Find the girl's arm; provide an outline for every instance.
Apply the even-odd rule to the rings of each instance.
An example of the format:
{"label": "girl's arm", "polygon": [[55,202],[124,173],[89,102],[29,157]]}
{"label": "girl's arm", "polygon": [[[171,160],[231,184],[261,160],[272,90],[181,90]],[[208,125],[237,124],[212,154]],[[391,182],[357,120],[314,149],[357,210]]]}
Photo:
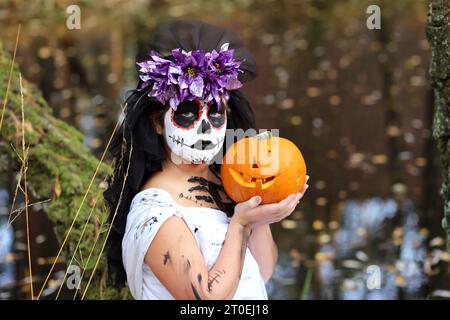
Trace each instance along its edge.
{"label": "girl's arm", "polygon": [[150,267],[156,276],[169,292],[177,299],[232,299],[238,286],[243,266],[251,228],[259,224],[264,224],[281,220],[292,212],[301,195],[292,195],[278,203],[258,206],[262,198],[255,197],[245,202],[236,205],[234,214],[230,221],[224,243],[214,266],[208,271],[203,257],[194,236],[183,220],[175,216],[168,219],[163,223],[149,247],[144,260]]}
{"label": "girl's arm", "polygon": [[250,230],[231,220],[225,239],[225,242],[213,268],[208,272],[204,259],[198,247],[196,240],[184,221],[177,217],[171,217],[163,224],[152,242],[146,255],[145,261],[168,291],[177,299],[195,299],[199,300],[208,299],[229,299],[233,296],[238,284],[243,264]]}
{"label": "girl's arm", "polygon": [[253,228],[252,232],[249,239],[249,248],[253,256],[257,262],[262,276],[265,282],[269,280],[273,273],[277,259],[277,248],[272,236],[269,224],[263,225]]}

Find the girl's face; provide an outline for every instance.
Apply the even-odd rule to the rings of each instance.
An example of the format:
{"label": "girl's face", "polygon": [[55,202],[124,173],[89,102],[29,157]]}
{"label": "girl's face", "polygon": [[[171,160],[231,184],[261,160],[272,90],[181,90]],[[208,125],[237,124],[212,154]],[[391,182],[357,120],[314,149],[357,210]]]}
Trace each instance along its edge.
{"label": "girl's face", "polygon": [[215,100],[207,104],[202,100],[196,99],[193,101],[185,101],[181,103],[175,112],[171,107],[164,115],[164,134],[168,145],[172,152],[183,159],[191,163],[205,163],[211,161],[220,150],[224,140],[226,129],[226,116],[225,107],[221,107],[219,112]]}

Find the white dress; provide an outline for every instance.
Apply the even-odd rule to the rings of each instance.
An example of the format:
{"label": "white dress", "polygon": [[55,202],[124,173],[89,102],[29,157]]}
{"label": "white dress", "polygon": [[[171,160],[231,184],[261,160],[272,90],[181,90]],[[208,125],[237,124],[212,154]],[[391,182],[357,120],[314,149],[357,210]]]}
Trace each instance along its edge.
{"label": "white dress", "polygon": [[[141,300],[168,300],[174,298],[158,279],[144,260],[146,254],[151,243],[160,227],[166,220],[174,215],[183,219],[195,237],[201,252],[205,260],[207,269],[211,269],[215,263],[221,249],[229,223],[229,219],[223,211],[216,209],[200,207],[186,207],[177,203],[167,191],[157,188],[148,188],[137,193],[131,203],[127,221],[125,234],[122,242],[123,260],[129,288],[134,298]],[[257,263],[247,247],[241,279],[233,299],[238,300],[267,300],[266,288]]]}

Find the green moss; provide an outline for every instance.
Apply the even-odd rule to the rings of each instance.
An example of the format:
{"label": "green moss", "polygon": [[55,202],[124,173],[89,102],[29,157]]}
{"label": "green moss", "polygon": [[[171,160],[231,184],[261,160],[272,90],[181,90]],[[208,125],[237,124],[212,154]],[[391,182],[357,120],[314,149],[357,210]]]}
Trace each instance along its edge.
{"label": "green moss", "polygon": [[[26,142],[30,147],[29,151],[27,180],[30,189],[35,193],[39,200],[52,199],[43,207],[54,224],[55,232],[59,242],[63,240],[76,214],[91,180],[93,174],[99,162],[83,144],[83,136],[81,132],[64,122],[53,117],[51,109],[37,88],[33,86],[23,79],[24,109],[26,125],[25,138]],[[77,258],[77,263],[85,263],[96,237],[100,236],[91,260],[85,267],[85,276],[82,283],[84,287],[94,267],[96,260],[106,236],[105,228],[100,229],[98,221],[106,221],[107,213],[99,185],[113,170],[107,165],[101,164],[97,175],[84,204],[81,208],[73,230],[70,234],[63,255],[68,262],[74,253]],[[1,158],[8,157],[11,165],[15,171],[20,168],[19,158],[8,145],[13,145],[21,156],[21,101],[19,83],[19,69],[15,66],[8,98],[8,102],[0,135]],[[108,287],[107,280],[106,260],[103,254],[86,297],[90,299],[121,299],[130,298],[127,289],[121,291]],[[2,49],[0,43],[0,94],[3,98],[6,90],[11,62],[10,56]],[[92,213],[92,216],[83,235],[79,249],[75,253],[75,247],[82,234],[83,227],[92,209],[92,200],[100,193],[98,202]],[[60,195],[56,195],[56,184],[60,185]]]}

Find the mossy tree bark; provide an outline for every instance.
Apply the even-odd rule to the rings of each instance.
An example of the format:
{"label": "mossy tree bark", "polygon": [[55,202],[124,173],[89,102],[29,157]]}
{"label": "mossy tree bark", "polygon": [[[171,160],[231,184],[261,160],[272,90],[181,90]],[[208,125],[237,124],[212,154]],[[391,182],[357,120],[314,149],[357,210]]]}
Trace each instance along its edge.
{"label": "mossy tree bark", "polygon": [[450,67],[449,24],[449,16],[450,0],[431,0],[429,7],[429,15],[428,20],[427,35],[431,48],[431,60],[429,73],[434,91],[434,105],[435,111],[433,127],[433,136],[437,142],[438,149],[440,153],[443,166],[443,183],[441,193],[444,199],[444,217],[442,224],[447,236],[447,249],[450,250]]}
{"label": "mossy tree bark", "polygon": [[[22,126],[21,95],[19,80],[19,69],[15,65],[0,134],[0,159],[3,163],[9,163],[12,170],[19,172],[21,167],[19,156],[23,158],[22,145],[22,133],[24,129],[26,147],[30,147],[28,153],[27,187],[34,199],[41,200],[52,199],[44,204],[44,209],[54,224],[57,238],[62,243],[77,213],[77,219],[61,254],[68,263],[75,254],[73,265],[79,265],[84,272],[80,292],[82,294],[96,263],[108,230],[107,211],[102,196],[107,178],[112,169],[107,165],[98,161],[83,144],[83,136],[79,131],[52,115],[52,110],[34,86],[23,79],[24,119],[24,126]],[[128,293],[125,289],[121,292],[107,286],[106,257],[102,254],[85,298],[96,299],[120,299],[128,297]],[[0,93],[3,105],[12,61],[9,54],[0,47]],[[84,201],[83,199],[98,165],[98,172]],[[87,260],[92,248],[94,248],[89,263]],[[41,288],[35,288],[35,297]],[[75,249],[81,236],[79,248]]]}

